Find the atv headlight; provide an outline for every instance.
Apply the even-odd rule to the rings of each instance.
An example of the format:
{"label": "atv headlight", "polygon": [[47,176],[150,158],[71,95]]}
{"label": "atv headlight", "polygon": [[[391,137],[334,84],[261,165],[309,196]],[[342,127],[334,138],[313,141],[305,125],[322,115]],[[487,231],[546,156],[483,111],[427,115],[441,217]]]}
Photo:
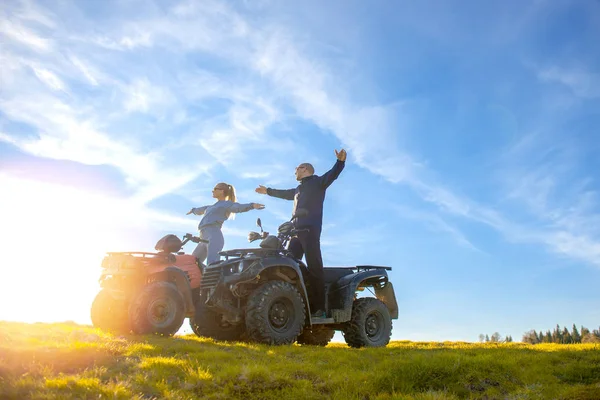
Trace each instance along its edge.
{"label": "atv headlight", "polygon": [[232,265],[231,264],[230,271],[228,271],[232,274],[238,274],[242,272],[243,268],[242,262],[239,262]]}
{"label": "atv headlight", "polygon": [[244,259],[232,265],[231,265],[228,271],[232,274],[238,274],[242,272],[252,264],[252,260],[248,260]]}

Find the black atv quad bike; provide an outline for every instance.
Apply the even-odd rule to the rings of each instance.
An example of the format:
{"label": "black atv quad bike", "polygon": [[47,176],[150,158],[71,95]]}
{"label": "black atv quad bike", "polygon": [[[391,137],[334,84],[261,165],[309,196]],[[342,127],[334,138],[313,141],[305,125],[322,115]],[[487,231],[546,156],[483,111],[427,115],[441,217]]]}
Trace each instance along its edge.
{"label": "black atv quad bike", "polygon": [[180,251],[189,240],[196,243],[207,242],[188,233],[181,239],[174,235],[167,235],[158,241],[155,247],[158,253],[134,252],[108,252],[102,262],[102,271],[99,281],[101,288],[91,305],[91,319],[94,326],[101,329],[124,333],[146,334],[151,333],[171,336],[179,330],[185,318],[194,316],[194,300],[198,295],[203,267],[193,255],[187,255]]}
{"label": "black atv quad bike", "polygon": [[[286,248],[291,238],[298,232],[290,220],[279,226],[277,237],[264,232],[259,218],[257,223],[262,233],[250,232],[247,239],[251,242],[262,238],[259,248],[239,249],[220,252],[225,260],[207,266],[202,277],[199,299],[195,306],[195,317],[190,320],[193,331],[199,336],[211,337],[218,340],[238,340],[242,339],[269,344],[289,344],[295,342],[300,344],[326,346],[337,330],[341,331],[348,345],[352,347],[374,347],[385,346],[389,343],[392,327],[391,319],[398,319],[398,308],[392,283],[388,279],[389,267],[363,266],[324,269],[327,305],[326,318],[312,319],[305,281],[307,269],[303,262],[294,258]],[[373,290],[374,297],[357,297],[365,289]]]}

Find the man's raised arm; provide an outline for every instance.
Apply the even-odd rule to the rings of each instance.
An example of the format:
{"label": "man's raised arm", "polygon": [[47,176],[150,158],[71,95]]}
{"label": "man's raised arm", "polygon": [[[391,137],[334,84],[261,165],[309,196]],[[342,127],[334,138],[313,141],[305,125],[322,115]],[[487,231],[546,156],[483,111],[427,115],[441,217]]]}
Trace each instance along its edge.
{"label": "man's raised arm", "polygon": [[322,187],[327,188],[332,184],[335,179],[340,175],[345,166],[346,155],[347,157],[346,151],[343,149],[339,151],[335,150],[337,160],[333,167],[319,178]]}
{"label": "man's raised arm", "polygon": [[296,189],[280,190],[276,189],[268,188],[260,184],[255,190],[258,194],[266,194],[270,196],[279,198],[287,200],[294,200],[295,194]]}

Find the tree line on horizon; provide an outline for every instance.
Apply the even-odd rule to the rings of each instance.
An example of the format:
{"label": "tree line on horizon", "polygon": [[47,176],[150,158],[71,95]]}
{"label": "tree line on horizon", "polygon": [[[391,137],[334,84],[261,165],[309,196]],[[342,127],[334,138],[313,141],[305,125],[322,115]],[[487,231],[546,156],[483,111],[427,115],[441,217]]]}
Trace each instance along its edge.
{"label": "tree line on horizon", "polygon": [[590,331],[589,329],[583,326],[578,330],[574,323],[570,332],[566,326],[562,328],[557,324],[553,331],[547,330],[545,333],[541,331],[531,330],[527,332],[523,335],[522,342],[531,344],[546,343],[566,344],[585,343],[600,343],[600,329]]}
{"label": "tree line on horizon", "polygon": [[483,342],[500,343],[504,343],[513,342],[513,339],[511,335],[507,335],[507,336],[503,338],[500,333],[496,332],[495,332],[490,336],[487,334],[480,334],[479,337],[479,341],[483,343]]}

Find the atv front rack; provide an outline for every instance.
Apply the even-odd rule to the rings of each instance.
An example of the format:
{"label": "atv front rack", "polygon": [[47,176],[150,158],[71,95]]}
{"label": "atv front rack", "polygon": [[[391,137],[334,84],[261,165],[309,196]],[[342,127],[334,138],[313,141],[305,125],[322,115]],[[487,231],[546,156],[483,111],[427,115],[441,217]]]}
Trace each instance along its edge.
{"label": "atv front rack", "polygon": [[218,252],[219,255],[224,256],[228,259],[231,257],[244,257],[250,254],[263,255],[261,254],[270,253],[280,252],[284,250],[277,249],[253,248],[249,248],[245,249],[236,249]]}

